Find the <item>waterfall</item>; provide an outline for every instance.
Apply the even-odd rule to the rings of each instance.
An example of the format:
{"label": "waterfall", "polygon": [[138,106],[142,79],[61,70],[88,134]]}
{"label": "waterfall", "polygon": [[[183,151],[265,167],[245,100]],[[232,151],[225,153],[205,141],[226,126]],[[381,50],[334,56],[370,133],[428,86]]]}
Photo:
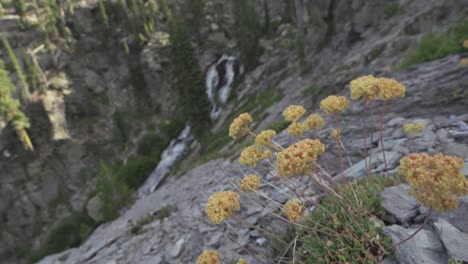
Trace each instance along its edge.
{"label": "waterfall", "polygon": [[232,84],[235,78],[240,74],[242,74],[243,70],[241,66],[238,57],[224,55],[219,59],[215,63],[208,67],[205,83],[206,83],[206,92],[210,102],[211,106],[211,110],[210,115],[211,119],[216,119],[219,115],[221,111],[221,105],[226,103],[231,93],[232,88]]}
{"label": "waterfall", "polygon": [[194,138],[190,132],[190,126],[186,125],[184,129],[180,132],[176,138],[171,141],[169,145],[162,153],[160,161],[157,166],[150,175],[147,179],[145,183],[140,187],[139,192],[139,196],[148,195],[156,189],[177,160],[182,156]]}

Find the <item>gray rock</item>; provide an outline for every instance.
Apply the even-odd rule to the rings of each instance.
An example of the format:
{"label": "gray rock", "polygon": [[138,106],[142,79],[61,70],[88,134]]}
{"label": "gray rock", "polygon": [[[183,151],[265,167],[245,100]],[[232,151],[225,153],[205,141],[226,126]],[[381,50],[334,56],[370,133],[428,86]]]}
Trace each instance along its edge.
{"label": "gray rock", "polygon": [[[448,256],[442,243],[436,234],[429,230],[422,230],[412,238],[396,248],[396,260],[401,264],[434,264],[447,263],[448,259]],[[384,233],[391,238],[394,243],[397,243],[405,239],[411,235],[416,231],[416,228],[406,229],[397,225],[393,225],[384,228]]]}
{"label": "gray rock", "polygon": [[451,258],[459,260],[468,261],[468,234],[462,232],[457,229],[447,221],[443,219],[438,219],[434,224],[435,229],[439,237],[447,250],[448,253]]}
{"label": "gray rock", "polygon": [[184,238],[180,238],[174,245],[171,251],[170,250],[170,255],[174,258],[178,257],[180,254],[183,248],[184,242],[185,244],[185,240]]}
{"label": "gray rock", "polygon": [[[365,161],[364,159],[359,162],[355,164],[351,167],[345,170],[344,173],[346,177],[355,179],[365,177]],[[384,171],[383,158],[383,152],[373,154],[371,164],[371,168],[377,168],[371,171],[374,173]],[[386,151],[386,158],[389,171],[390,170],[395,168],[399,159],[404,155],[398,152],[392,151]]]}
{"label": "gray rock", "polygon": [[383,200],[382,202],[382,206],[386,211],[392,215],[401,223],[405,223],[409,221],[413,218],[419,214],[418,210],[419,206],[417,202],[408,192],[410,188],[407,184],[401,184],[399,185],[390,187],[385,189],[380,195]]}
{"label": "gray rock", "polygon": [[84,78],[84,81],[87,87],[93,92],[98,95],[104,93],[106,89],[105,88],[101,81],[102,78],[95,72],[90,70],[86,70]]}
{"label": "gray rock", "polygon": [[94,220],[98,222],[102,220],[103,219],[102,208],[103,203],[101,199],[98,195],[96,195],[90,199],[86,205],[86,211],[89,216]]}

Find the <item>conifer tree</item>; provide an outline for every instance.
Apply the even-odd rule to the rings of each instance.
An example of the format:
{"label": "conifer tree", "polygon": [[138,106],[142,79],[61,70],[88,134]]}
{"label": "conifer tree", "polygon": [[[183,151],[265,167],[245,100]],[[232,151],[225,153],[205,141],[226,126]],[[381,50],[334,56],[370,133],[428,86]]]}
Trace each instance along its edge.
{"label": "conifer tree", "polygon": [[179,93],[180,106],[182,107],[182,112],[187,119],[192,128],[192,130],[197,137],[201,137],[209,125],[209,103],[205,91],[203,76],[196,57],[195,52],[183,21],[179,14],[171,11],[167,5],[163,9],[168,17],[171,46],[170,55],[172,69],[175,82],[175,86]]}
{"label": "conifer tree", "polygon": [[233,13],[235,21],[235,36],[240,52],[241,62],[245,64],[247,70],[251,70],[256,66],[258,58],[261,54],[261,50],[259,44],[259,40],[261,36],[261,28],[257,18],[256,12],[251,0],[232,0],[233,8]]}
{"label": "conifer tree", "polygon": [[14,70],[16,73],[18,77],[19,83],[21,87],[20,93],[22,100],[27,101],[29,100],[30,96],[29,87],[26,78],[22,69],[9,43],[7,38],[3,35],[2,42],[3,40],[3,45],[5,48],[9,57]]}
{"label": "conifer tree", "polygon": [[103,0],[99,0],[98,3],[99,10],[101,22],[104,26],[106,30],[107,31],[111,30],[110,29],[109,19],[107,13]]}
{"label": "conifer tree", "polygon": [[26,129],[30,127],[30,124],[28,119],[20,109],[20,105],[19,101],[12,98],[12,95],[15,90],[15,87],[12,83],[8,76],[8,73],[4,66],[3,62],[0,58],[0,116],[7,122],[11,123],[17,135],[22,142],[24,146],[27,150],[33,150],[33,146],[31,141],[26,131]]}

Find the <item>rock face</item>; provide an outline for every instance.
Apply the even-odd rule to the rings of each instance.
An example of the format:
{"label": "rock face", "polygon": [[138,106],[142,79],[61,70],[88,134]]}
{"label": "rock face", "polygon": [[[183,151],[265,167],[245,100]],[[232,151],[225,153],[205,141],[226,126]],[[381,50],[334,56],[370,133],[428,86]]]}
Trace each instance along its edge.
{"label": "rock face", "polygon": [[410,187],[405,184],[399,184],[401,185],[391,187],[384,190],[381,194],[382,202],[382,206],[385,210],[391,214],[398,220],[400,224],[406,223],[417,215],[419,214],[418,207],[419,209],[419,205],[413,197],[409,195],[408,191]]}
{"label": "rock face", "polygon": [[[396,249],[396,260],[402,264],[434,264],[447,263],[448,259],[448,255],[446,254],[444,246],[437,236],[433,232],[426,230],[422,230],[415,236]],[[392,225],[384,228],[384,233],[392,238],[393,242],[397,243],[413,234],[416,230],[416,228],[407,229],[397,225]]]}
{"label": "rock face", "polygon": [[435,229],[439,237],[443,243],[448,253],[451,258],[468,262],[468,252],[467,248],[468,238],[468,234],[464,233],[457,229],[452,225],[448,222],[442,219],[438,219],[434,224]]}

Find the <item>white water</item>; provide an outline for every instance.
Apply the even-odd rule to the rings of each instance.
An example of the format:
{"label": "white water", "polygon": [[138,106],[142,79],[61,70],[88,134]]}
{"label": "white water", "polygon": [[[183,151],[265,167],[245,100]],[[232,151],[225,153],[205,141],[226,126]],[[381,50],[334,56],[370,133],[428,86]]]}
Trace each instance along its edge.
{"label": "white water", "polygon": [[[228,99],[232,89],[232,84],[235,78],[235,73],[234,66],[237,61],[238,63],[238,58],[234,56],[229,56],[223,55],[218,61],[209,67],[206,76],[205,85],[206,83],[206,92],[210,102],[211,106],[211,111],[210,115],[211,119],[216,119],[219,115],[222,109],[218,104],[225,104]],[[217,68],[225,60],[225,74],[221,80]],[[220,87],[219,87],[221,83],[223,85]]]}
{"label": "white water", "polygon": [[184,129],[180,132],[178,136],[170,142],[169,146],[163,151],[160,161],[157,166],[150,175],[147,179],[145,183],[140,187],[139,192],[139,196],[147,195],[154,191],[159,185],[174,164],[184,153],[194,138],[190,132],[190,126],[186,125]]}

